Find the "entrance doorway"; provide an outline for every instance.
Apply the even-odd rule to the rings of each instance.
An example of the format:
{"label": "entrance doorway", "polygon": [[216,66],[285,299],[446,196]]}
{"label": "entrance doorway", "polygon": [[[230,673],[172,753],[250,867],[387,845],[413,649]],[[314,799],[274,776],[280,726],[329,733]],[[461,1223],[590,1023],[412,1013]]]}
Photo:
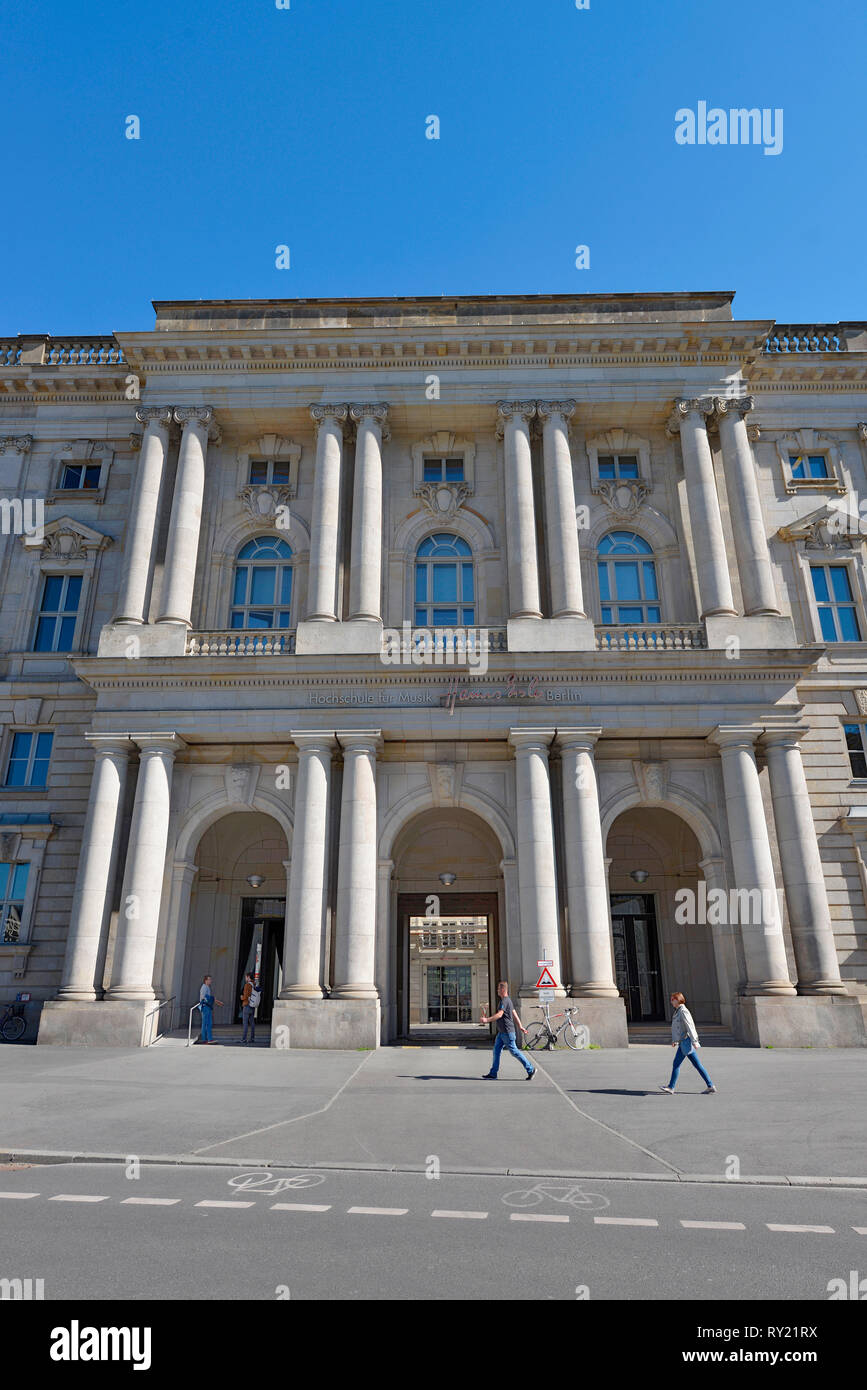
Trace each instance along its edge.
{"label": "entrance doorway", "polygon": [[497,895],[493,893],[473,894],[439,894],[439,916],[429,916],[430,894],[401,894],[398,899],[398,947],[397,980],[398,1025],[401,1036],[422,1036],[429,1030],[447,1030],[487,1039],[488,1027],[479,1022],[481,1011],[489,1012],[496,990],[499,965],[497,942]]}
{"label": "entrance doorway", "polygon": [[237,966],[234,1021],[239,1022],[242,1016],[240,999],[245,973],[250,972],[262,996],[256,1014],[256,1023],[270,1023],[272,1016],[273,1003],[282,985],[282,962],[285,926],[285,898],[243,898],[241,902],[241,918]]}
{"label": "entrance doorway", "polygon": [[660,967],[654,894],[611,894],[611,910],[616,983],[626,1003],[627,1021],[632,1023],[661,1021],[665,1019],[665,1005]]}

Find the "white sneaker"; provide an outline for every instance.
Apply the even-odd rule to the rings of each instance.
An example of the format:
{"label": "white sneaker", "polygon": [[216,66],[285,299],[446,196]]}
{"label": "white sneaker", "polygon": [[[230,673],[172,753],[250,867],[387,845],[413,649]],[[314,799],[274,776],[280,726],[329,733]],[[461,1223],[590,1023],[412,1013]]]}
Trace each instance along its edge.
{"label": "white sneaker", "polygon": [[717,1088],[713,1085],[708,1086],[703,1092],[703,1094],[707,1094],[716,1093]]}
{"label": "white sneaker", "polygon": [[672,1088],[667,1085],[661,1084],[659,1086],[660,1090],[667,1093],[672,1094],[674,1093]]}

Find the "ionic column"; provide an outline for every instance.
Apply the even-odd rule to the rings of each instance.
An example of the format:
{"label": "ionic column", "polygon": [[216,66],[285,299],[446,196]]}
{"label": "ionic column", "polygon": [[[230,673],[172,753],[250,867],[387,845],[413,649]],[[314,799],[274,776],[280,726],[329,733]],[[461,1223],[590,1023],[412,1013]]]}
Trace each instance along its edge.
{"label": "ionic column", "polygon": [[668,422],[669,433],[680,432],[687,494],[687,502],[695,554],[702,619],[713,614],[735,614],[722,521],[711,453],[704,419],[711,409],[709,401],[695,400],[675,400],[674,411]]}
{"label": "ionic column", "polygon": [[341,479],[343,452],[343,425],[348,413],[346,405],[314,405],[309,409],[317,429],[308,590],[308,620],[337,621],[337,585]]}
{"label": "ionic column", "polygon": [[753,398],[747,397],[739,399],[715,399],[713,404],[719,427],[721,448],[745,615],[780,615],[775,589],[769,547],[764,523],[754,460],[745,418],[754,406]]}
{"label": "ionic column", "polygon": [[292,733],[292,738],[299,750],[299,757],[295,798],[292,851],[286,918],[281,998],[318,999],[323,997],[322,979],[323,973],[322,952],[326,897],[328,842],[327,834],[332,753],[337,743],[331,733]]}
{"label": "ionic column", "polygon": [[543,455],[545,486],[545,514],[551,599],[551,614],[552,618],[584,616],[576,510],[568,422],[575,410],[575,401],[537,401],[537,412],[543,423]]}
{"label": "ionic column", "polygon": [[140,762],[128,846],[110,987],[105,997],[115,1000],[150,1000],[154,998],[153,978],[168,836],[172,774],[175,754],[185,744],[173,733],[131,734],[140,751]]}
{"label": "ionic column", "polygon": [[823,869],[799,742],[805,730],[797,729],[766,731],[762,741],[766,753],[782,873],[797,971],[799,993],[818,994],[846,994],[846,988],[841,980]]}
{"label": "ionic column", "polygon": [[601,729],[558,729],[557,741],[561,750],[564,818],[564,842],[571,965],[571,996],[576,997],[618,997],[619,992],[613,978],[608,885],[602,833],[594,752]]}
{"label": "ionic column", "polygon": [[[746,995],[795,995],[795,989],[790,981],[767,825],[755,753],[755,741],[760,729],[720,727],[710,737],[720,748],[727,817],[736,890],[752,894],[759,890],[759,922],[741,922],[740,929],[747,970]],[[751,904],[750,915],[755,916],[756,907]]]}
{"label": "ionic column", "polygon": [[522,994],[532,993],[539,973],[537,963],[540,958],[554,961],[552,971],[562,994],[558,911],[548,750],[552,735],[552,730],[528,729],[511,729],[508,740],[515,747],[518,869],[522,965],[524,977],[521,988]]}
{"label": "ionic column", "polygon": [[388,408],[386,404],[351,405],[350,416],[357,423],[351,549],[349,605],[349,620],[381,620],[382,529],[382,442],[389,437],[385,424]]}
{"label": "ionic column", "polygon": [[116,870],[121,816],[131,745],[127,737],[86,733],[85,738],[94,747],[95,758],[73,899],[62,979],[57,998],[93,1001],[102,994],[99,967],[107,939],[112,902],[111,894]]}
{"label": "ionic column", "polygon": [[158,514],[168,452],[169,430],[172,414],[170,407],[144,407],[136,410],[136,419],[145,426],[139,453],[131,502],[118,605],[115,623],[143,623],[147,621],[147,600],[155,553]]}
{"label": "ionic column", "polygon": [[163,587],[158,622],[191,625],[191,619],[205,480],[205,464],[209,437],[219,439],[211,408],[184,407],[175,410],[174,418],[183,427],[166,550]]}
{"label": "ionic column", "polygon": [[377,857],[376,832],[377,828],[376,775],[377,752],[381,737],[380,730],[337,733],[344,757],[339,847],[334,959],[334,998],[377,999],[378,995],[375,980]]}
{"label": "ionic column", "polygon": [[508,558],[509,617],[541,617],[540,596],[529,424],[536,411],[535,402],[502,402],[498,403],[498,435],[504,436],[505,472],[506,531]]}

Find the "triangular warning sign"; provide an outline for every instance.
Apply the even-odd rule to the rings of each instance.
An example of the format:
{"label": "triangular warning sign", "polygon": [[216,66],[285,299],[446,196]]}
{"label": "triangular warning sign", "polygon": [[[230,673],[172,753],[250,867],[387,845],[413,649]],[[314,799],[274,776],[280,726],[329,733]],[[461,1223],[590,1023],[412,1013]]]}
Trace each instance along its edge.
{"label": "triangular warning sign", "polygon": [[547,966],[542,971],[535,987],[536,989],[547,988],[556,988],[556,982]]}

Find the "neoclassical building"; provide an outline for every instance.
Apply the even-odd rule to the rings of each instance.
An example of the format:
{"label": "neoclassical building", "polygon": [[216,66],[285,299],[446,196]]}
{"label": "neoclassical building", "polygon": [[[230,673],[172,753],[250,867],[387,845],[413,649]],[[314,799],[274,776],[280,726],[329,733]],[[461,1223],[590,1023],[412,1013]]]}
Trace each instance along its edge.
{"label": "neoclassical building", "polygon": [[444,1027],[471,1029],[503,976],[529,1009],[543,963],[601,1046],[626,1046],[629,1026],[665,1020],[670,991],[682,990],[700,1024],[718,1024],[749,1044],[864,1046],[867,984],[867,584],[861,514],[867,487],[867,324],[792,326],[734,319],[729,293],[157,303],[154,330],[70,341],[27,335],[0,341],[0,663],[0,1001],[22,994],[40,1043],[139,1044],[187,1021],[205,972],[214,978],[218,1026],[235,1023],[243,971],[253,969],[264,991],[260,1015],[275,1047],[370,1047]]}

